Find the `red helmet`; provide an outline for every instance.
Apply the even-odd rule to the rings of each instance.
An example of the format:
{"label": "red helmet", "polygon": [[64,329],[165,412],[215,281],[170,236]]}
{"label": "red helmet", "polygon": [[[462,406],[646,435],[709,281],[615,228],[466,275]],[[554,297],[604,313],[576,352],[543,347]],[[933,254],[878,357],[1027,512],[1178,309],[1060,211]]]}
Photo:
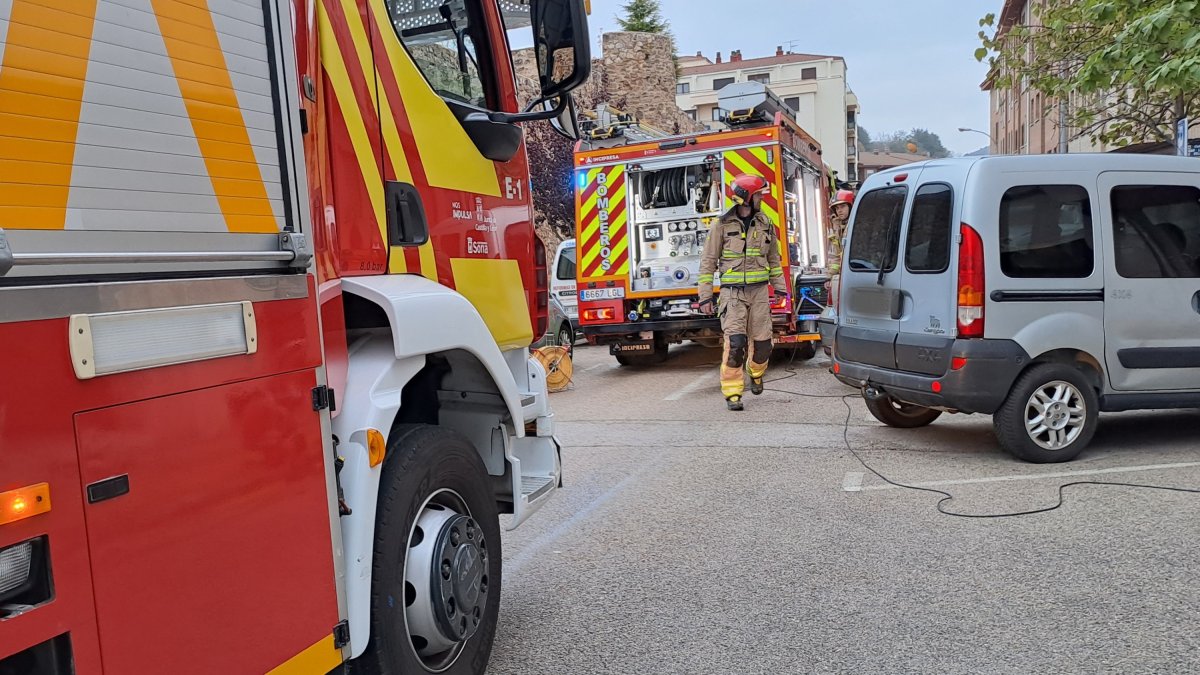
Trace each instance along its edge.
{"label": "red helmet", "polygon": [[849,206],[853,206],[855,195],[851,190],[842,189],[837,191],[833,200],[830,205],[831,208],[839,204],[845,204]]}
{"label": "red helmet", "polygon": [[768,193],[770,189],[769,183],[763,177],[752,174],[740,174],[733,179],[732,186],[732,199],[736,204],[741,205],[749,203],[753,194],[758,193]]}

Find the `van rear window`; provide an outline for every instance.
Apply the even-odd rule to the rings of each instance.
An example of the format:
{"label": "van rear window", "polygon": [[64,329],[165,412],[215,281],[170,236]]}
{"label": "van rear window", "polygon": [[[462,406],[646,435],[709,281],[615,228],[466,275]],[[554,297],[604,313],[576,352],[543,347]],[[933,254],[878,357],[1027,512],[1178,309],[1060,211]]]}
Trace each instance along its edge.
{"label": "van rear window", "polygon": [[1006,191],[1001,201],[999,222],[1000,260],[1003,273],[1010,278],[1087,278],[1094,271],[1093,228],[1089,196],[1085,188],[1075,185],[1037,185],[1013,187]]}
{"label": "van rear window", "polygon": [[556,279],[574,281],[576,278],[576,247],[564,248],[559,259],[556,274]]}
{"label": "van rear window", "polygon": [[849,252],[849,270],[863,272],[893,271],[896,264],[898,244],[907,190],[904,185],[869,191],[860,200],[853,222]]}
{"label": "van rear window", "polygon": [[910,217],[906,248],[906,268],[913,273],[937,273],[945,271],[949,267],[953,214],[953,194],[950,185],[933,183],[921,186],[915,195]]}

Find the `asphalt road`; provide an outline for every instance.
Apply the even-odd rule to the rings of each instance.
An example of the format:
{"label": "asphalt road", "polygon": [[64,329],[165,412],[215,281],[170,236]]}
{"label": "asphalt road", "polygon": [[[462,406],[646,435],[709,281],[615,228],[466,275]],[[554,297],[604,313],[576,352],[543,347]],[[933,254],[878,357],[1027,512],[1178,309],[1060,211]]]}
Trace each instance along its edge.
{"label": "asphalt road", "polygon": [[[746,412],[727,412],[717,386],[718,352],[690,345],[673,347],[668,363],[648,369],[621,368],[603,348],[577,348],[573,388],[553,396],[564,452],[565,490],[504,541],[505,573],[501,619],[490,674],[917,672],[925,673],[1200,672],[1200,495],[1092,485],[1068,488],[1064,507],[1048,513],[1003,519],[956,519],[936,512],[937,495],[890,488],[845,451],[846,389],[831,378],[823,355],[807,363],[774,365],[765,395],[746,398]],[[1054,504],[1059,484],[1096,479],[1200,488],[1200,410],[1104,415],[1093,447],[1071,464],[1036,466],[1012,460],[996,446],[987,416],[945,416],[924,430],[894,430],[881,426],[852,397],[848,440],[867,462],[895,481],[942,484],[955,497],[947,508],[975,514],[1025,510]]]}

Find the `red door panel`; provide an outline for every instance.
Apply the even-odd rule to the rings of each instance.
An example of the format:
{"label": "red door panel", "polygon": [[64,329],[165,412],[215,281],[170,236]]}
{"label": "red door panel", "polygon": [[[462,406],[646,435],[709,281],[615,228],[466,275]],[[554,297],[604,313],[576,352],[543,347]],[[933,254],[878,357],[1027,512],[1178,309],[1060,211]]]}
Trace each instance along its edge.
{"label": "red door panel", "polygon": [[329,635],[338,618],[323,451],[318,413],[312,410],[313,371],[300,371],[77,414],[74,420],[84,485],[128,474],[129,493],[85,506],[104,671],[110,673],[169,672],[173,674],[264,673]]}

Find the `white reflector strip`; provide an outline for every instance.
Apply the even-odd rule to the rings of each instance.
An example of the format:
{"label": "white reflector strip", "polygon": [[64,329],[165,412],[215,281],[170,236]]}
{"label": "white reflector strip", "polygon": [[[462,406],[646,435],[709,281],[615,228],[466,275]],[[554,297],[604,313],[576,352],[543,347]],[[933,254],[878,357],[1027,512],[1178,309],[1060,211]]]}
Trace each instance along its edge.
{"label": "white reflector strip", "polygon": [[255,353],[257,348],[256,327],[252,303],[246,302],[153,310],[72,316],[70,322],[70,345],[74,370],[79,379],[222,357]]}

